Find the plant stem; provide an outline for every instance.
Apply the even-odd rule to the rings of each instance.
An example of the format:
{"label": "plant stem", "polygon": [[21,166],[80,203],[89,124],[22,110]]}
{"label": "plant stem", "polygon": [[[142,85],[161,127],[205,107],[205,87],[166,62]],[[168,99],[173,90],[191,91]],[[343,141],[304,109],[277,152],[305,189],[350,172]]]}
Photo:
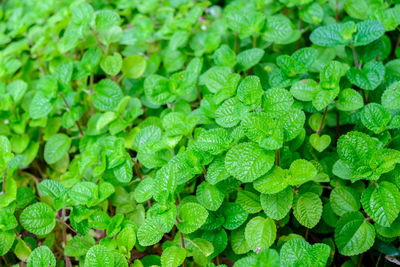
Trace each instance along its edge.
{"label": "plant stem", "polygon": [[[301,36],[300,37],[297,41],[296,46],[296,51],[300,48]],[[302,20],[303,19],[299,18],[299,29],[301,32],[302,28]]]}
{"label": "plant stem", "polygon": [[335,7],[335,19],[337,23],[338,21],[338,10],[339,0],[336,0]]}
{"label": "plant stem", "polygon": [[275,150],[276,154],[276,165],[279,166],[280,166],[280,154],[279,149],[277,149]]}
{"label": "plant stem", "polygon": [[257,35],[253,35],[253,48],[256,48],[257,42],[257,38],[258,36]]}
{"label": "plant stem", "polygon": [[140,167],[137,160],[136,159],[132,159],[135,169],[136,173],[137,174],[139,179],[142,180],[143,180],[142,173],[141,175]]}
{"label": "plant stem", "polygon": [[[67,244],[66,229],[64,223],[62,225],[63,242],[64,244],[63,248],[64,250]],[[68,256],[64,254],[65,262],[65,266],[68,267],[72,267],[71,261],[70,260]],[[62,218],[63,222],[65,222],[65,210],[63,207],[62,212]]]}
{"label": "plant stem", "polygon": [[361,254],[358,259],[357,267],[361,267],[363,259],[364,254]]}
{"label": "plant stem", "polygon": [[98,38],[97,32],[91,27],[90,28],[93,33],[97,43],[101,49],[102,54],[105,54],[104,48],[99,39]]}
{"label": "plant stem", "polygon": [[[66,106],[67,111],[70,113],[71,111],[70,112],[70,107],[67,101],[64,96],[62,96],[64,103]],[[81,136],[84,136],[84,134],[78,121],[75,121],[75,123],[78,128],[79,132],[80,132]]]}
{"label": "plant stem", "polygon": [[[185,245],[184,236],[182,232],[180,232],[181,244],[183,249],[184,248],[185,250]],[[186,257],[183,263],[183,267],[186,267]]]}
{"label": "plant stem", "polygon": [[318,130],[317,133],[318,137],[319,135],[320,137],[321,133],[323,126],[326,115],[328,108],[328,106],[326,106],[324,110],[323,116]]}
{"label": "plant stem", "polygon": [[309,232],[309,228],[306,228],[305,237],[306,242],[308,240]]}

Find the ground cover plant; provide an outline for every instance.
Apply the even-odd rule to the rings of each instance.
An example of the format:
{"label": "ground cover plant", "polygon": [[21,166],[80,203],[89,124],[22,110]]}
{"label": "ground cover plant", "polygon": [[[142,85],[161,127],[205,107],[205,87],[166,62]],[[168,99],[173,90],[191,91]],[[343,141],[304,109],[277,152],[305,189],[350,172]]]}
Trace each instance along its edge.
{"label": "ground cover plant", "polygon": [[0,7],[0,266],[135,266],[237,266],[388,266],[400,264],[400,190],[400,2],[377,0],[246,0],[230,1],[154,0],[51,0],[47,1],[5,0]]}

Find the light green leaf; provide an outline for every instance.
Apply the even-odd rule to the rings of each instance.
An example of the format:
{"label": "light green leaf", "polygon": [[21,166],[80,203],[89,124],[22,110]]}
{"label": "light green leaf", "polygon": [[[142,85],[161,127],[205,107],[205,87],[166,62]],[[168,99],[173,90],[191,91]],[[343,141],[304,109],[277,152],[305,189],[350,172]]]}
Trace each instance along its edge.
{"label": "light green leaf", "polygon": [[116,75],[120,72],[122,65],[122,59],[121,55],[117,52],[116,52],[112,55],[108,55],[101,59],[100,66],[105,73],[112,76]]}
{"label": "light green leaf", "polygon": [[146,69],[146,60],[143,56],[137,55],[131,55],[133,56],[126,57],[123,59],[122,66],[122,71],[124,75],[128,78],[131,78],[136,79],[142,76],[143,74]]}
{"label": "light green leaf", "polygon": [[43,245],[34,249],[28,258],[27,267],[55,267],[56,265],[56,259],[52,252],[47,246]]}
{"label": "light green leaf", "polygon": [[237,90],[237,95],[240,101],[247,105],[250,105],[257,106],[261,104],[261,100],[263,92],[260,80],[257,76],[246,76],[240,83]]}
{"label": "light green leaf", "polygon": [[276,236],[276,226],[274,221],[270,218],[266,219],[262,217],[258,216],[251,219],[247,224],[245,230],[245,238],[249,248],[255,251],[259,251],[262,249],[266,249],[270,247],[274,243]]}
{"label": "light green leaf", "polygon": [[193,202],[189,202],[179,207],[179,211],[178,218],[179,222],[178,224],[178,228],[182,233],[187,234],[191,233],[195,231],[201,227],[205,222],[208,216],[208,212],[207,211],[204,207],[199,204]]}
{"label": "light green leaf", "polygon": [[20,218],[20,222],[23,227],[28,231],[32,233],[37,235],[42,236],[46,235],[52,231],[55,226],[56,222],[55,220],[56,216],[55,211],[54,212],[48,204],[38,202],[29,206],[22,211]]}
{"label": "light green leaf", "polygon": [[93,267],[110,266],[114,266],[114,261],[115,263],[114,257],[110,250],[106,247],[103,245],[95,245],[90,248],[87,253],[85,259],[84,266],[87,267]]}
{"label": "light green leaf", "polygon": [[300,223],[302,225],[308,228],[312,228],[317,225],[321,218],[323,209],[321,200],[317,194],[311,192],[307,192],[303,194],[297,194],[294,199],[293,209],[293,213],[296,218]]}
{"label": "light green leaf", "polygon": [[256,65],[262,58],[264,54],[264,50],[263,50],[259,48],[250,48],[252,49],[245,50],[241,52],[237,55],[237,67],[238,71],[245,71]]}
{"label": "light green leaf", "polygon": [[93,101],[94,107],[102,111],[109,111],[113,110],[117,108],[118,104],[123,97],[122,91],[116,83],[109,79],[104,79],[97,83],[94,88]]}
{"label": "light green leaf", "polygon": [[292,206],[293,202],[293,187],[287,187],[287,188],[277,193],[273,194],[262,194],[260,198],[261,202],[262,209],[263,209],[267,216],[272,218],[275,220],[280,220],[284,218],[289,212]]}
{"label": "light green leaf", "polygon": [[290,92],[292,96],[299,100],[304,101],[312,101],[315,96],[319,91],[320,90],[319,86],[317,82],[311,79],[305,79],[307,80],[303,80],[293,83]]}
{"label": "light green leaf", "polygon": [[29,109],[29,114],[31,118],[36,119],[42,118],[47,116],[51,111],[53,108],[51,101],[51,99],[46,96],[43,92],[39,91],[34,96],[30,104]]}
{"label": "light green leaf", "polygon": [[248,142],[239,144],[230,149],[226,155],[225,162],[225,167],[230,174],[236,178],[243,182],[251,182],[268,172],[273,166],[275,158],[275,153],[271,151],[267,151],[261,148],[253,143]]}
{"label": "light green leaf", "polygon": [[63,134],[55,134],[49,139],[45,145],[44,154],[45,161],[49,164],[52,164],[58,161],[63,158],[70,148],[71,144],[71,140],[70,139],[67,135]]}
{"label": "light green leaf", "polygon": [[278,166],[275,166],[266,174],[255,180],[253,184],[255,189],[261,193],[266,194],[275,194],[283,190],[289,185],[288,172],[287,170],[284,170]]}
{"label": "light green leaf", "polygon": [[163,252],[161,256],[161,266],[164,267],[177,267],[181,265],[185,259],[186,257],[186,251],[184,248],[180,248],[176,246],[173,246],[166,248]]}
{"label": "light green leaf", "polygon": [[262,208],[261,209],[260,199],[259,195],[256,194],[252,192],[244,190],[240,190],[237,194],[236,203],[240,204],[243,209],[250,214],[252,214],[260,212]]}
{"label": "light green leaf", "polygon": [[216,211],[221,205],[224,199],[224,195],[218,188],[207,182],[202,182],[197,188],[196,193],[196,197],[200,204],[209,210]]}
{"label": "light green leaf", "polygon": [[11,248],[13,244],[15,239],[15,235],[13,230],[5,231],[0,230],[0,256],[2,256],[6,254]]}
{"label": "light green leaf", "polygon": [[291,175],[291,176],[288,182],[291,185],[298,186],[307,182],[311,180],[317,175],[317,171],[314,165],[310,162],[306,160],[302,159],[298,159],[291,163],[289,170]]}
{"label": "light green leaf", "polygon": [[114,26],[118,25],[120,21],[120,17],[117,12],[110,10],[105,10],[107,9],[99,11],[96,14],[95,23],[97,31],[98,30],[106,30]]}
{"label": "light green leaf", "polygon": [[323,135],[321,136],[317,134],[312,134],[310,137],[310,143],[318,152],[322,152],[323,151],[330,145],[331,141],[331,137],[328,135]]}
{"label": "light green leaf", "polygon": [[146,219],[143,224],[139,227],[137,235],[139,243],[142,246],[150,246],[155,244],[161,240],[164,234],[158,227],[154,221],[150,219]]}
{"label": "light green leaf", "polygon": [[363,107],[364,104],[363,101],[361,94],[356,91],[355,90],[350,88],[346,88],[346,89],[340,91],[338,97],[337,101],[335,103],[337,109],[341,111],[352,111],[357,110]]}

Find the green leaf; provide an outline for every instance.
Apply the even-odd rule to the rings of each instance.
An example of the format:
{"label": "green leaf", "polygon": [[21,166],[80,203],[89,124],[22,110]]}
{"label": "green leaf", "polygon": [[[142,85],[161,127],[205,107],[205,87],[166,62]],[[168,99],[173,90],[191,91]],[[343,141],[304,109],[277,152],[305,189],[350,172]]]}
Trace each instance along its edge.
{"label": "green leaf", "polygon": [[178,218],[179,222],[178,224],[178,228],[182,233],[187,234],[191,233],[195,231],[201,227],[205,222],[208,216],[208,212],[207,211],[204,207],[199,204],[191,202],[189,202],[179,207],[179,211]]}
{"label": "green leaf", "polygon": [[312,101],[313,99],[319,91],[320,90],[319,86],[317,82],[311,79],[305,79],[307,80],[303,80],[293,83],[290,92],[294,98],[295,98],[302,101]]}
{"label": "green leaf", "polygon": [[[116,52],[112,55],[108,55],[101,59],[100,66],[101,68],[106,74],[114,76],[118,74],[120,72],[122,65],[122,56],[117,52]],[[137,73],[136,70],[135,73]]]}
{"label": "green leaf", "polygon": [[287,188],[277,193],[273,194],[262,194],[260,198],[262,208],[268,217],[270,217],[275,220],[280,220],[284,218],[289,212],[292,206],[293,202],[293,187],[287,187]]}
{"label": "green leaf", "polygon": [[131,78],[136,79],[142,76],[144,72],[146,69],[146,60],[143,56],[137,55],[131,55],[133,56],[126,57],[123,59],[122,66],[122,71],[124,75],[128,78]]}
{"label": "green leaf", "polygon": [[330,255],[330,247],[327,245],[322,243],[318,243],[311,246],[303,239],[295,237],[286,242],[282,247],[280,252],[281,264],[284,266],[292,267],[299,266],[317,266],[322,267],[327,265],[328,259]]}
{"label": "green leaf", "polygon": [[256,194],[252,192],[244,190],[240,190],[237,194],[236,202],[241,205],[241,206],[244,210],[250,214],[252,214],[260,212],[262,208],[261,209],[260,199],[259,195]]}
{"label": "green leaf", "polygon": [[300,223],[302,225],[308,228],[312,228],[317,225],[321,218],[323,209],[321,200],[317,194],[311,192],[307,192],[303,194],[297,194],[294,199],[293,209],[293,213],[296,218]]}
{"label": "green leaf", "polygon": [[264,50],[263,50],[259,48],[253,48],[240,52],[237,56],[237,67],[238,71],[245,71],[256,65],[262,58],[264,54]]}
{"label": "green leaf", "polygon": [[385,74],[385,68],[382,62],[378,61],[370,61],[363,66],[362,70],[358,68],[351,68],[347,73],[347,78],[355,85],[363,89],[368,90],[373,90],[377,88],[383,81]]}
{"label": "green leaf", "polygon": [[123,97],[122,91],[116,83],[111,80],[107,79],[103,79],[98,83],[94,86],[93,103],[94,107],[102,111],[110,111],[115,109],[120,101]]}
{"label": "green leaf", "polygon": [[332,210],[338,215],[341,216],[345,215],[346,213],[359,210],[361,206],[360,203],[360,197],[356,191],[350,187],[341,186],[335,188],[331,191],[330,198],[330,202]]}
{"label": "green leaf", "polygon": [[117,240],[118,246],[121,248],[123,248],[123,251],[130,252],[133,248],[136,242],[136,236],[135,229],[131,226],[126,226],[128,227],[123,228],[119,234],[118,233]]}
{"label": "green leaf", "polygon": [[371,248],[374,242],[375,238],[375,231],[373,226],[369,222],[365,220],[364,216],[359,212],[352,212],[342,217],[338,222],[335,228],[334,237],[336,244],[340,254],[347,256],[351,256],[360,254],[366,251]]}
{"label": "green leaf", "polygon": [[271,218],[266,219],[262,217],[258,216],[251,219],[247,224],[245,230],[245,238],[249,248],[255,251],[259,251],[262,249],[266,249],[270,247],[274,243],[276,236],[276,228],[275,223]]}
{"label": "green leaf", "polygon": [[93,238],[89,236],[82,237],[77,235],[75,235],[72,239],[68,241],[64,251],[66,256],[73,257],[78,257],[86,255],[87,252],[90,248],[89,244],[90,245],[94,245],[95,243]]}
{"label": "green leaf", "polygon": [[288,111],[294,102],[293,98],[288,90],[287,90],[280,88],[274,88],[267,90],[264,95],[263,106],[265,112],[273,114],[277,114],[286,111]]}
{"label": "green leaf", "polygon": [[386,127],[389,123],[391,119],[391,115],[390,112],[385,109],[382,105],[375,103],[371,103],[367,105],[366,105],[361,112],[361,121],[364,126],[375,133],[378,134],[386,130]]}
{"label": "green leaf", "polygon": [[252,35],[259,34],[259,33],[264,25],[265,17],[264,13],[254,11],[250,9],[244,9],[242,10],[232,10],[226,14],[226,18],[228,27],[233,31],[239,33],[241,39],[247,38]]}
{"label": "green leaf", "polygon": [[226,66],[232,68],[233,68],[236,63],[236,56],[233,50],[229,48],[230,47],[225,44],[223,44],[214,52],[213,57],[214,63],[218,66]]}
{"label": "green leaf", "polygon": [[370,19],[357,23],[357,30],[354,36],[353,41],[354,46],[363,46],[368,44],[380,38],[385,32],[385,28],[382,24],[382,23],[376,20]]}
{"label": "green leaf", "polygon": [[34,249],[28,258],[27,267],[55,267],[56,265],[56,259],[52,252],[48,247],[43,245]]}
{"label": "green leaf", "polygon": [[13,230],[5,231],[0,230],[0,256],[2,256],[6,254],[11,248],[13,244],[15,239],[15,235]]}
{"label": "green leaf", "polygon": [[261,148],[253,143],[248,142],[239,144],[230,149],[226,155],[225,162],[225,167],[230,174],[239,180],[243,182],[251,182],[268,172],[273,166],[275,158],[275,153],[271,151],[267,151]]}
{"label": "green leaf", "polygon": [[364,104],[363,101],[361,94],[356,91],[355,90],[350,88],[346,88],[346,89],[340,91],[338,97],[337,101],[335,103],[337,109],[341,111],[352,111],[357,110],[363,107]]}
{"label": "green leaf", "polygon": [[177,267],[181,265],[182,264],[186,257],[186,251],[184,248],[180,248],[175,246],[171,246],[171,247],[166,248],[163,252],[161,256],[161,266],[164,267]]}
{"label": "green leaf", "polygon": [[400,193],[398,189],[394,184],[384,181],[377,184],[372,184],[363,192],[361,200],[364,209],[368,216],[369,216],[378,224],[389,228],[398,216],[400,211]]}
{"label": "green leaf", "polygon": [[241,125],[247,137],[252,141],[258,143],[260,147],[269,150],[275,150],[281,148],[283,144],[283,140],[284,136],[283,130],[280,124],[277,120],[263,112],[259,112],[255,113],[251,113],[243,120]]}
{"label": "green leaf", "polygon": [[224,199],[224,195],[218,188],[207,182],[202,182],[197,188],[196,193],[196,197],[200,204],[209,210],[216,211],[221,205]]}
{"label": "green leaf", "polygon": [[56,216],[55,212],[52,210],[50,206],[44,203],[36,203],[29,206],[22,211],[20,218],[20,222],[23,227],[28,231],[34,234],[41,236],[47,235],[52,231],[55,226],[56,222],[55,220]]}
{"label": "green leaf", "polygon": [[322,152],[323,151],[330,145],[331,141],[331,137],[328,135],[323,135],[321,136],[317,134],[312,134],[310,137],[310,143],[314,149],[315,148],[318,152]]}
{"label": "green leaf", "polygon": [[213,155],[217,155],[220,154],[228,149],[233,141],[232,137],[229,134],[225,129],[221,128],[214,128],[216,129],[211,129],[207,131],[202,132],[197,138],[195,144],[199,149],[205,152],[207,152]]}
{"label": "green leaf", "polygon": [[388,86],[388,87],[383,93],[381,102],[383,106],[387,109],[392,110],[400,109],[400,82],[396,82]]}
{"label": "green leaf", "polygon": [[255,180],[253,184],[255,189],[261,193],[266,194],[274,194],[278,193],[283,190],[289,185],[288,172],[287,170],[284,170],[278,166],[275,166],[266,174]]}
{"label": "green leaf", "polygon": [[136,201],[140,203],[144,202],[149,199],[151,199],[153,192],[152,192],[154,181],[154,179],[150,177],[147,178],[142,180],[135,189],[134,194]]}
{"label": "green leaf", "polygon": [[143,224],[139,227],[137,235],[139,243],[142,246],[150,246],[155,244],[161,240],[164,234],[159,228],[154,221],[150,219],[146,219]]}
{"label": "green leaf", "polygon": [[332,24],[324,26],[321,26],[317,28],[311,33],[310,38],[311,42],[320,46],[327,47],[334,47],[340,45],[346,45],[350,43],[352,35],[356,30],[356,25],[352,22],[345,22],[347,23]]}
{"label": "green leaf", "polygon": [[217,124],[223,127],[228,128],[235,126],[243,119],[248,111],[248,107],[246,107],[243,103],[242,104],[238,98],[230,98],[223,102],[223,104],[215,111],[216,121]]}
{"label": "green leaf", "polygon": [[81,3],[72,10],[72,14],[71,19],[72,22],[79,25],[90,24],[94,16],[94,12],[93,8],[90,4],[86,3]]}
{"label": "green leaf", "polygon": [[63,134],[55,134],[49,139],[45,145],[44,152],[44,157],[45,161],[49,164],[51,164],[55,163],[60,160],[67,154],[69,150],[71,145],[71,141],[69,137],[67,135]]}
{"label": "green leaf", "polygon": [[98,30],[105,30],[109,29],[114,26],[119,24],[120,20],[120,17],[117,12],[110,10],[103,9],[105,10],[98,11],[96,14],[95,23],[97,31]]}
{"label": "green leaf", "polygon": [[298,159],[291,163],[289,170],[291,175],[291,177],[288,182],[291,185],[298,186],[307,182],[311,180],[317,175],[317,171],[314,165],[310,162],[306,160],[302,159]]}
{"label": "green leaf", "polygon": [[227,202],[228,203],[224,203],[222,207],[221,207],[223,215],[225,219],[225,221],[223,224],[224,228],[230,230],[236,229],[242,225],[247,219],[248,218],[248,214],[239,204],[235,203]]}
{"label": "green leaf", "polygon": [[248,76],[242,80],[239,85],[237,91],[237,96],[241,102],[242,102],[247,105],[250,105],[257,106],[261,104],[261,100],[263,92],[260,80],[257,76]]}
{"label": "green leaf", "polygon": [[95,245],[90,248],[87,253],[85,259],[84,266],[87,267],[91,267],[110,266],[114,266],[114,262],[115,262],[113,254],[111,252],[108,248],[103,245]]}
{"label": "green leaf", "polygon": [[264,32],[263,39],[264,39],[269,42],[273,42],[278,44],[283,43],[293,35],[293,26],[290,19],[280,14],[276,15],[267,17],[266,31]]}
{"label": "green leaf", "polygon": [[31,118],[35,119],[39,119],[45,117],[52,111],[53,107],[51,103],[51,99],[44,94],[43,92],[39,91],[34,96],[30,104],[29,109],[29,114]]}

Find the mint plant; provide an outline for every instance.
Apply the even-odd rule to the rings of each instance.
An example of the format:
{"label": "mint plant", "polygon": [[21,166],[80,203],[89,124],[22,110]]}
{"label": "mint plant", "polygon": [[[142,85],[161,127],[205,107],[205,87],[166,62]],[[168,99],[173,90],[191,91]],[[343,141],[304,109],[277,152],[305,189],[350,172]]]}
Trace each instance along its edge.
{"label": "mint plant", "polygon": [[400,207],[400,1],[339,0],[333,1],[192,1],[188,0],[36,1],[7,0],[0,7],[0,266],[86,266],[132,266],[136,267],[219,266],[384,266],[399,265]]}

